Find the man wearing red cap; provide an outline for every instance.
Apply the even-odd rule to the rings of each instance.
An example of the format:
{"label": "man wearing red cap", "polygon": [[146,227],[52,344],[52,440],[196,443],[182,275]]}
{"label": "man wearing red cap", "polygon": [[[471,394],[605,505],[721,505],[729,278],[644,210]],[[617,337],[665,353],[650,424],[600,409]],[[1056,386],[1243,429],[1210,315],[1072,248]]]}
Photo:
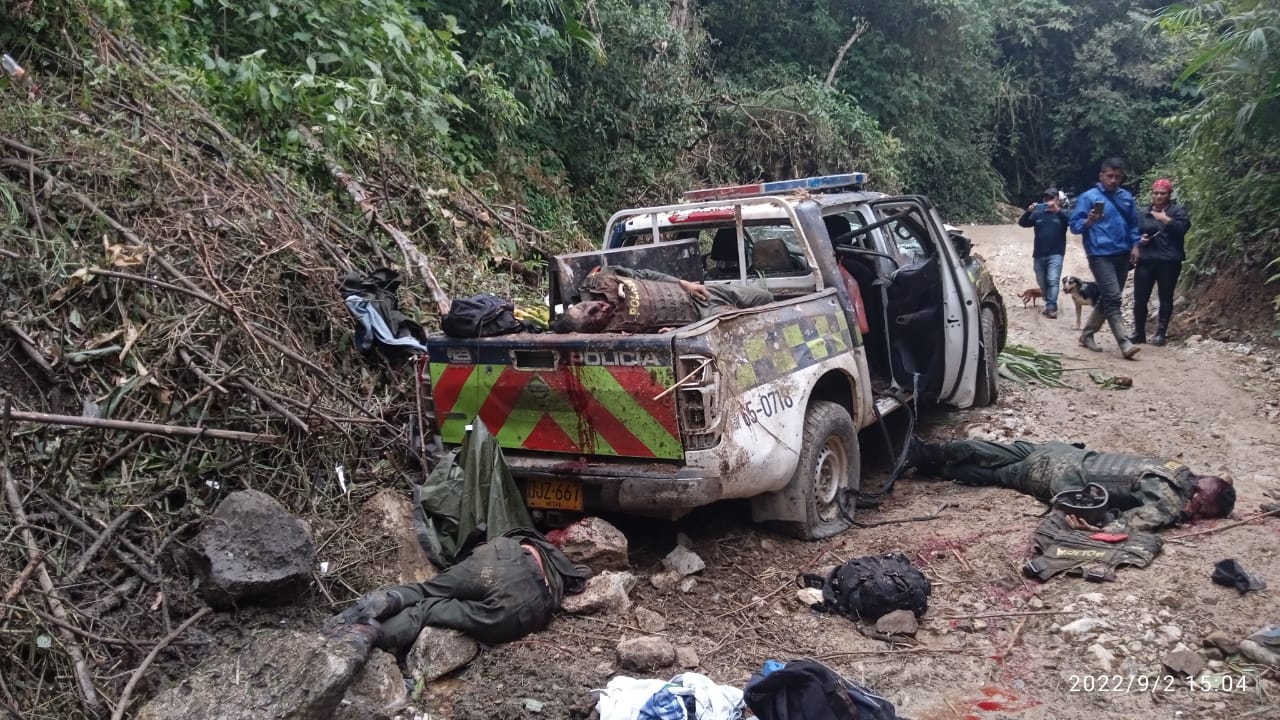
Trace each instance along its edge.
{"label": "man wearing red cap", "polygon": [[1153,286],[1157,290],[1159,302],[1157,331],[1150,341],[1157,346],[1165,346],[1167,330],[1173,310],[1173,297],[1185,256],[1185,236],[1191,225],[1188,210],[1171,199],[1173,185],[1170,180],[1161,177],[1152,184],[1152,202],[1139,212],[1140,258],[1134,273],[1134,331],[1129,340],[1137,345],[1147,341],[1145,330],[1148,313],[1148,304]]}

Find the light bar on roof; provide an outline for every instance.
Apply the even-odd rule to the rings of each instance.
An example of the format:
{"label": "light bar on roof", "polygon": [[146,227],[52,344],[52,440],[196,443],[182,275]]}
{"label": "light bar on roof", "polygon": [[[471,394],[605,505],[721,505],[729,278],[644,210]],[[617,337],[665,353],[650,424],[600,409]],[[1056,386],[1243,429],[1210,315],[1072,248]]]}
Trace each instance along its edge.
{"label": "light bar on roof", "polygon": [[701,201],[730,199],[782,193],[791,191],[802,190],[816,191],[861,186],[867,182],[867,174],[859,172],[844,174],[812,177],[798,179],[687,191],[682,196],[687,200],[696,202]]}

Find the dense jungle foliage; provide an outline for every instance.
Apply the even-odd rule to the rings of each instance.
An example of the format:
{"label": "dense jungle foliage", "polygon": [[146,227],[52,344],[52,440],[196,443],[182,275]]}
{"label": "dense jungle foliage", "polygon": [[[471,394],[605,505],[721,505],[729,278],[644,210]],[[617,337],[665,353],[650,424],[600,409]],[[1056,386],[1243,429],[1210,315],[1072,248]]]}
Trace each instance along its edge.
{"label": "dense jungle foliage", "polygon": [[[316,126],[350,163],[370,174],[389,157],[418,178],[456,178],[518,207],[533,224],[564,240],[593,236],[612,207],[671,199],[687,186],[857,169],[870,171],[879,188],[927,193],[954,219],[987,219],[1001,199],[1020,205],[1051,183],[1078,192],[1092,184],[1100,157],[1123,155],[1139,180],[1158,170],[1176,174],[1184,201],[1194,202],[1202,266],[1249,249],[1250,262],[1275,257],[1277,34],[1280,28],[1274,3],[1240,0],[1167,7],[1159,0],[1065,2],[1058,0],[908,0],[902,3],[752,0],[477,0],[82,0],[72,4],[11,2],[3,12],[0,44],[38,76],[69,60],[67,43],[87,45],[72,55],[83,63],[103,62],[84,41],[82,11],[135,36],[165,70],[165,79],[208,104],[242,138],[285,165],[299,163],[298,123]],[[504,249],[535,260],[538,253],[509,244]]]}

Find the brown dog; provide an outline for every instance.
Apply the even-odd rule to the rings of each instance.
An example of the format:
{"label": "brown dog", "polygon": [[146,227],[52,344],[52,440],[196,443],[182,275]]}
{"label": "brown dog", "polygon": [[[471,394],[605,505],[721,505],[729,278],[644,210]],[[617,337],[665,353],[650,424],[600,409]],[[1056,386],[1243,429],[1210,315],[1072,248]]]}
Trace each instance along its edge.
{"label": "brown dog", "polygon": [[1038,299],[1043,297],[1042,291],[1038,288],[1029,288],[1020,295],[1024,308],[1029,304],[1036,306]]}

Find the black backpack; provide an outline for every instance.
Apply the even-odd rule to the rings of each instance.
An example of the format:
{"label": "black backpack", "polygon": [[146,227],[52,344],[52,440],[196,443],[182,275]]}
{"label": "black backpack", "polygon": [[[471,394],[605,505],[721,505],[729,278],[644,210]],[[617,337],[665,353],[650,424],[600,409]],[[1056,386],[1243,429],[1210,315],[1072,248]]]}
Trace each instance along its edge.
{"label": "black backpack", "polygon": [[811,587],[821,587],[826,608],[852,618],[874,622],[886,613],[900,609],[910,610],[918,617],[926,612],[931,585],[927,578],[900,553],[855,558],[833,569],[826,578],[811,574],[805,576],[805,583]]}
{"label": "black backpack", "polygon": [[490,294],[481,294],[454,299],[451,303],[450,309],[441,322],[441,327],[444,333],[452,337],[465,338],[485,337],[519,332],[525,329],[524,325],[513,316],[514,305],[509,301]]}
{"label": "black backpack", "polygon": [[744,701],[759,720],[897,720],[896,709],[888,700],[845,678],[821,663],[811,660],[795,660],[767,675],[755,674],[744,688]]}

